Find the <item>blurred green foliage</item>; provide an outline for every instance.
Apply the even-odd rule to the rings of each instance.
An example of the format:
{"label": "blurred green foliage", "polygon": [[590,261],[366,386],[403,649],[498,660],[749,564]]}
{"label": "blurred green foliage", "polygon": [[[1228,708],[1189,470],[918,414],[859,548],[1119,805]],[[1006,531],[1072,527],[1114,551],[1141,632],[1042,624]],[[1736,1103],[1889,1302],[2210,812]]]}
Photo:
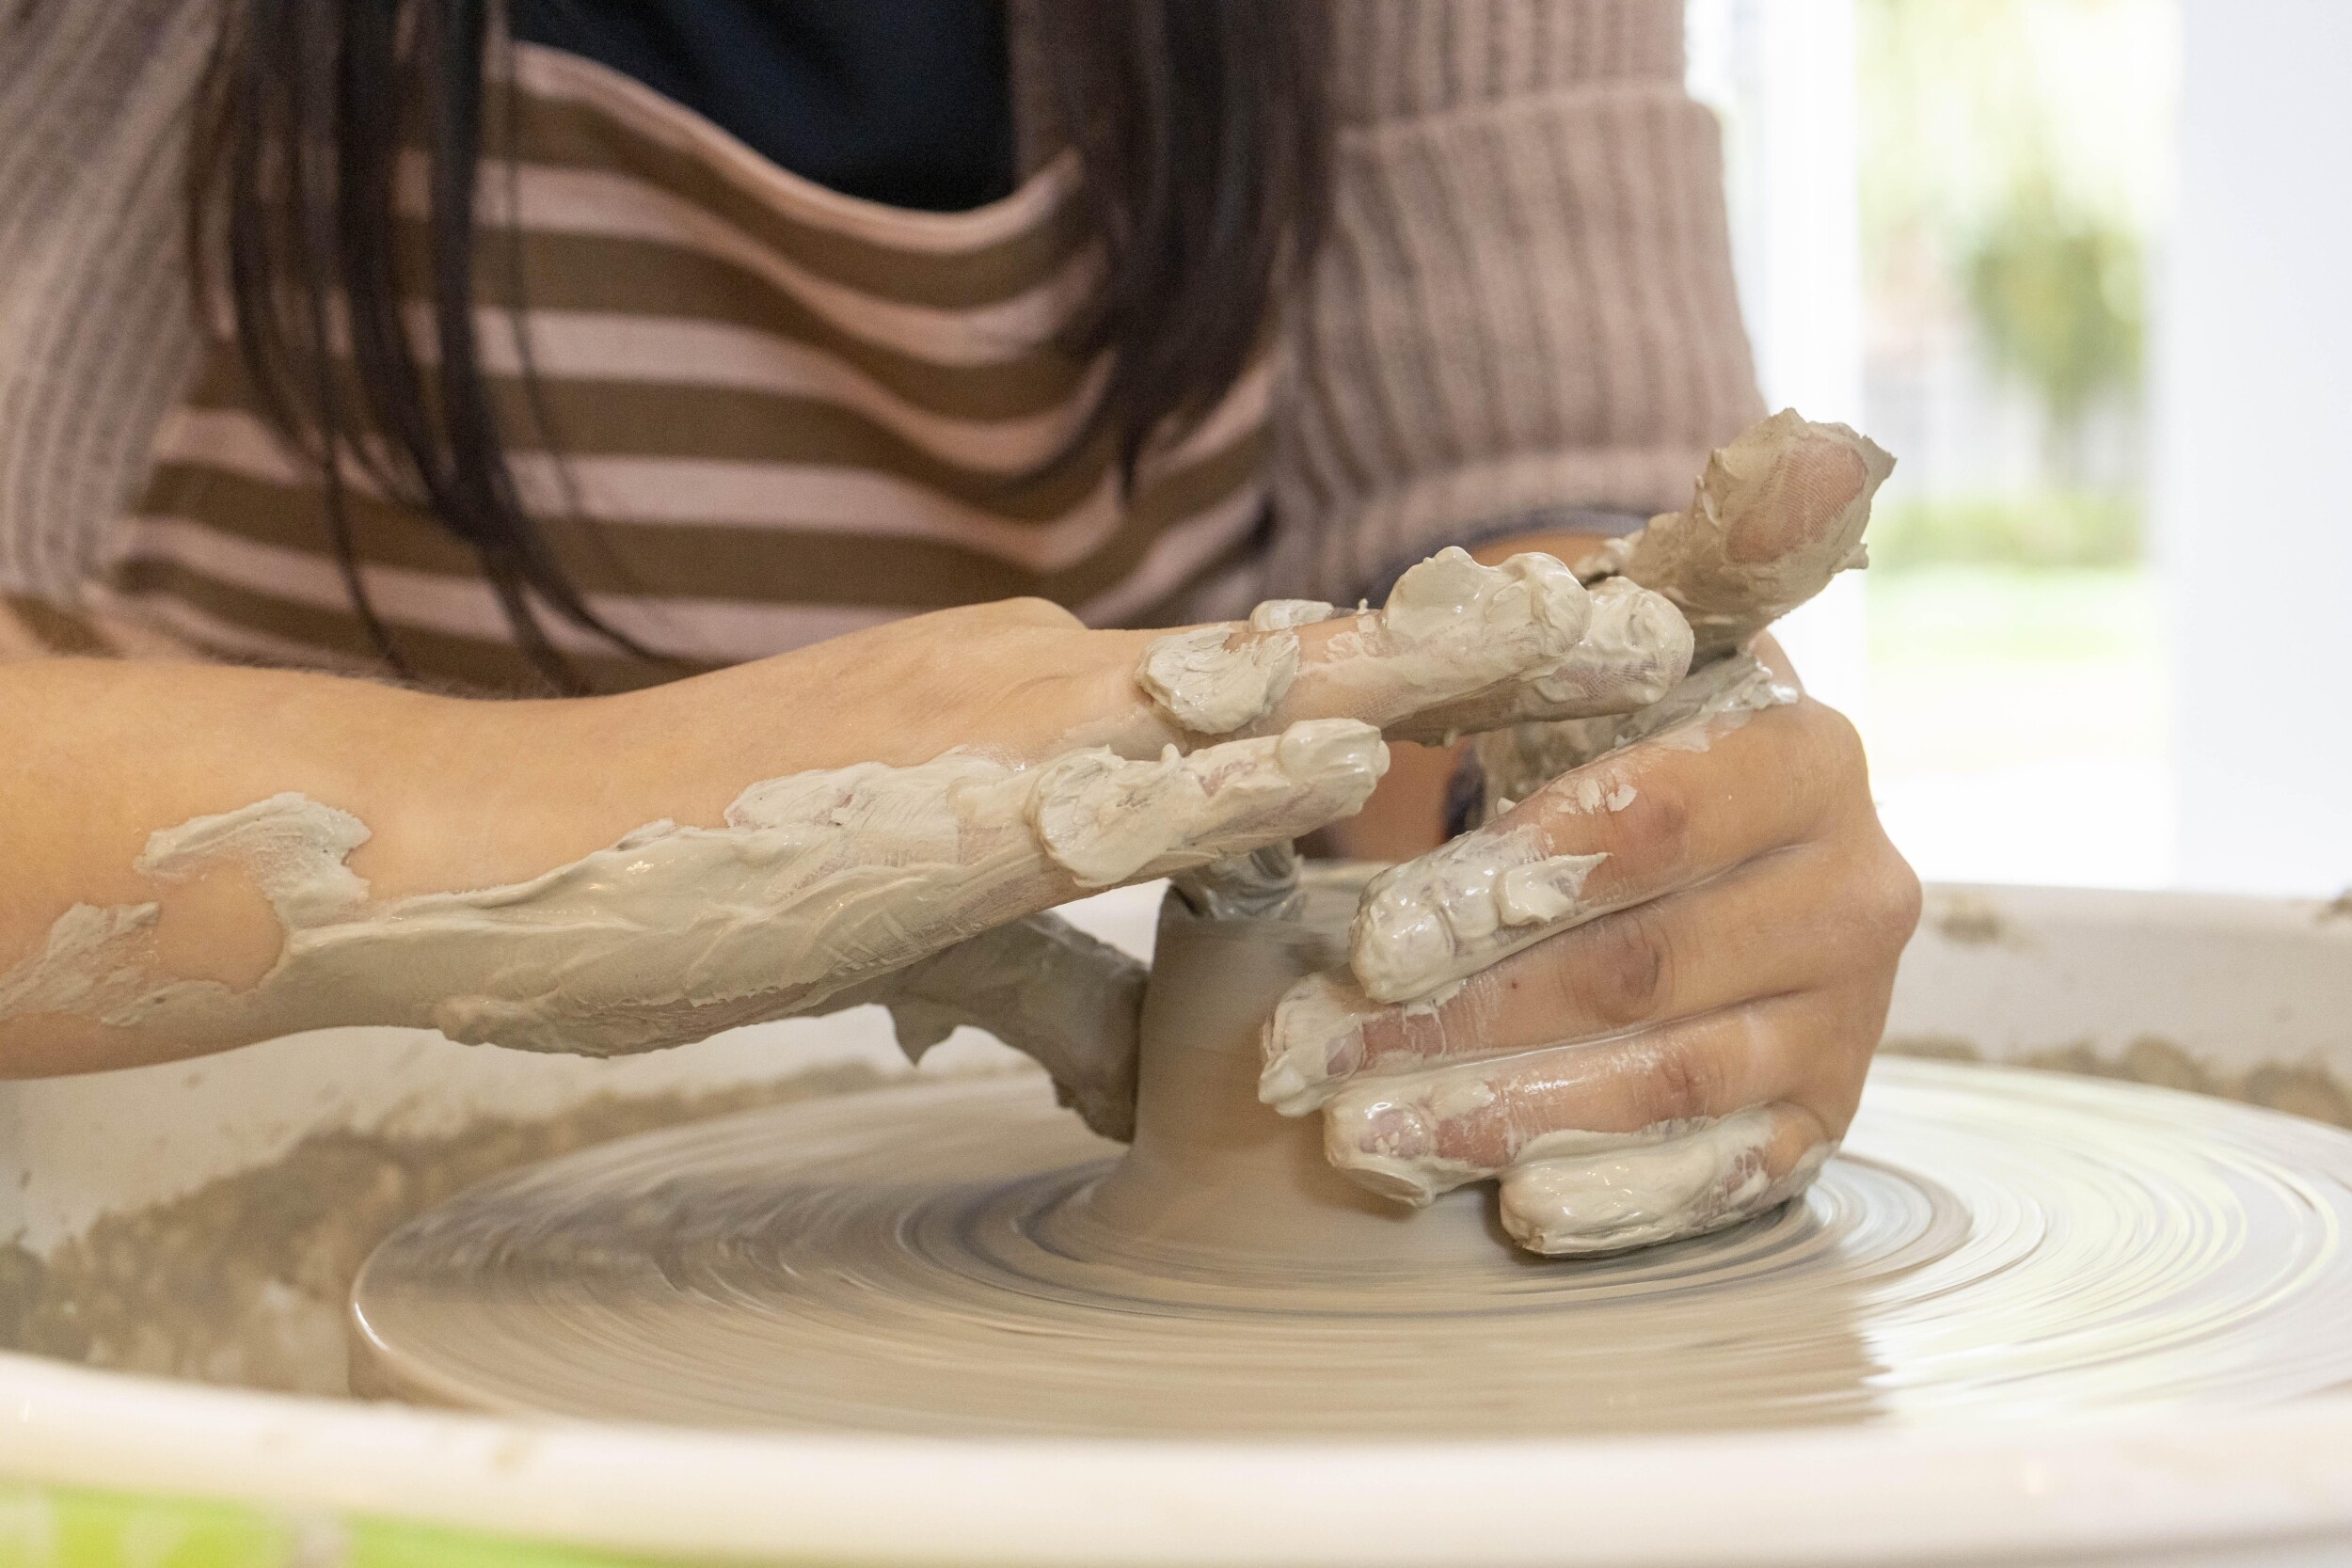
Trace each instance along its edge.
{"label": "blurred green foliage", "polygon": [[2137,561],[2142,546],[2142,508],[2137,496],[2105,491],[2056,490],[2035,494],[1947,500],[1899,499],[1877,507],[1867,536],[1872,571],[1885,573],[1947,564],[2013,564],[2039,568],[2119,566]]}
{"label": "blurred green foliage", "polygon": [[1861,129],[1860,209],[1867,310],[1873,353],[1892,356],[1945,355],[1963,334],[1984,363],[2028,393],[2042,414],[2042,493],[1908,500],[1900,469],[1870,531],[1873,562],[1892,570],[1935,562],[2094,567],[2137,560],[2141,532],[2137,497],[2091,491],[2086,426],[2105,409],[2135,414],[2142,382],[2145,332],[2143,236],[2163,206],[2177,47],[2176,0],[1857,0]]}
{"label": "blurred green foliage", "polygon": [[2144,323],[2138,236],[2111,220],[2059,200],[2048,181],[2026,174],[1974,246],[1965,262],[1966,293],[1975,324],[1993,363],[2027,382],[2039,396],[2047,420],[2046,467],[2058,477],[2074,478],[2083,418],[2103,400],[2137,397],[2140,386]]}
{"label": "blurred green foliage", "polygon": [[657,1568],[665,1561],[412,1523],[237,1502],[47,1486],[0,1480],[0,1568],[318,1568],[325,1563],[345,1568]]}
{"label": "blurred green foliage", "polygon": [[2019,196],[2130,234],[2145,230],[2168,181],[2176,41],[2175,0],[1857,0],[1862,243],[1867,283],[1876,304],[1914,309],[1931,306],[1935,283],[1959,284],[1968,252],[1988,233],[2018,218]]}

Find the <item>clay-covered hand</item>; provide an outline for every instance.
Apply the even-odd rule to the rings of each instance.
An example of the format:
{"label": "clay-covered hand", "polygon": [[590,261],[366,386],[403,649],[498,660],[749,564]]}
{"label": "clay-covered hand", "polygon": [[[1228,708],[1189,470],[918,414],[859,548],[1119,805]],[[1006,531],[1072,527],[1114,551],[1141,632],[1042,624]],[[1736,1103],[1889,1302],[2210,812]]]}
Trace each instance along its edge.
{"label": "clay-covered hand", "polygon": [[[991,725],[998,745],[1021,733],[1045,748],[1090,741],[1094,766],[1136,777],[1140,754],[1158,747],[1157,768],[1213,736],[1356,736],[1444,729],[1465,708],[1556,718],[1619,711],[1667,693],[1689,666],[1690,636],[1679,615],[1656,595],[1619,582],[1591,594],[1560,562],[1534,553],[1485,567],[1455,548],[1408,569],[1379,610],[1342,613],[1326,604],[1292,600],[1264,603],[1246,621],[1151,635],[1128,654],[1116,634],[1085,632],[1065,613],[1029,603],[963,613],[1022,622],[1014,635],[1063,645],[1057,654],[1032,647],[1027,657],[1057,675],[1044,692],[1030,679],[1004,684],[1027,697],[1020,713]],[[914,1055],[961,1024],[975,1024],[1025,1050],[1049,1069],[1062,1096],[1098,1132],[1123,1138],[1131,1128],[1136,1025],[1145,970],[1048,913],[1026,913],[835,996],[830,1006],[879,1000],[890,1006],[903,1045]],[[1141,858],[1128,852],[1081,867],[1057,856],[1089,889],[1170,872],[1197,897],[1235,909],[1268,886],[1279,899],[1288,882],[1287,834],[1260,819],[1250,833]],[[1327,821],[1355,811],[1386,764],[1386,752],[1371,745],[1350,763],[1362,788],[1311,806]],[[1149,832],[1159,810],[1151,800],[1105,793],[1102,819],[1128,834]],[[1203,757],[1265,747],[1261,738],[1209,747]],[[1045,903],[1069,895],[1054,879]]]}
{"label": "clay-covered hand", "polygon": [[[259,741],[161,797],[207,802],[193,817],[126,805],[132,900],[76,902],[0,979],[0,1030],[80,1065],[116,1065],[344,1023],[429,1025],[463,1041],[605,1055],[682,1043],[739,1024],[882,999],[916,1050],[969,1020],[1037,1053],[1097,1128],[1117,1133],[1128,1114],[1139,967],[1041,912],[1093,890],[1203,867],[1286,841],[1359,809],[1387,766],[1382,727],[1519,682],[1569,677],[1580,694],[1654,692],[1680,675],[1688,645],[1671,610],[1655,612],[1656,642],[1620,637],[1581,663],[1594,598],[1560,562],[1531,555],[1487,568],[1453,550],[1406,573],[1383,610],[1333,617],[1327,607],[1278,603],[1244,623],[1168,633],[1090,631],[1054,607],[1023,601],[918,617],[657,690],[568,704],[478,705],[284,676],[284,702],[390,708],[408,752],[362,768],[273,760]],[[259,963],[170,951],[166,908],[199,910],[206,890],[240,881],[256,896],[215,928],[271,938]]]}
{"label": "clay-covered hand", "polygon": [[1372,880],[1351,930],[1349,970],[1302,981],[1268,1022],[1262,1098],[1293,1116],[1323,1110],[1328,1158],[1368,1187],[1416,1204],[1468,1181],[1500,1177],[1502,1223],[1522,1246],[1548,1254],[1595,1253],[1702,1233],[1779,1203],[1804,1187],[1846,1130],[1883,1023],[1897,958],[1917,917],[1918,884],[1879,827],[1852,728],[1747,652],[1759,629],[1852,559],[1885,458],[1850,432],[1782,415],[1716,455],[1690,511],[1662,518],[1587,569],[1641,574],[1695,623],[1703,665],[1665,700],[1622,718],[1523,726],[1481,740],[1479,757],[1507,784],[1491,821]]}
{"label": "clay-covered hand", "polygon": [[1446,847],[1375,879],[1351,933],[1352,973],[1312,977],[1288,996],[1269,1026],[1263,1097],[1293,1115],[1323,1108],[1328,1158],[1370,1188],[1418,1203],[1470,1180],[1501,1176],[1502,1224],[1527,1248],[1552,1254],[1608,1250],[1700,1233],[1777,1203],[1801,1189],[1845,1132],[1884,1019],[1896,959],[1917,916],[1918,885],[1878,827],[1852,729],[1829,708],[1803,700],[1700,720],[1589,764]]}
{"label": "clay-covered hand", "polygon": [[[800,1011],[884,1002],[911,1054],[972,1023],[1035,1055],[1095,1130],[1123,1137],[1132,1114],[1135,1034],[1143,968],[1041,910],[1087,891],[1172,873],[1218,898],[1246,896],[1250,854],[1358,809],[1387,762],[1379,736],[1428,725],[1469,704],[1551,717],[1621,710],[1668,692],[1688,666],[1690,637],[1679,616],[1658,596],[1619,582],[1591,594],[1562,562],[1532,553],[1488,567],[1450,549],[1405,572],[1382,608],[1338,614],[1329,605],[1277,600],[1244,621],[1159,633],[1089,632],[1065,612],[1032,602],[976,608],[838,641],[808,654],[826,662],[822,683],[866,717],[850,744],[862,755],[925,755],[965,736],[986,736],[984,756],[1024,758],[1029,794],[1016,810],[975,795],[965,838],[1019,820],[1035,842],[1031,866],[1006,894],[976,900],[946,875],[937,895],[896,906],[898,953],[880,963],[837,967]],[[1203,834],[1191,818],[1221,800],[1247,809]],[[919,927],[913,913],[928,908],[938,917]]]}

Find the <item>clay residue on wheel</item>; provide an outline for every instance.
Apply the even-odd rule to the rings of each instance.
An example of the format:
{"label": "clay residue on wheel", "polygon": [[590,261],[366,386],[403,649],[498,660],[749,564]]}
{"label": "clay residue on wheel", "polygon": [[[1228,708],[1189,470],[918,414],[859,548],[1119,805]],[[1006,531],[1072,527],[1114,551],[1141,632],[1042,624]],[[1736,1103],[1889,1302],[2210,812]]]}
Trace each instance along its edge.
{"label": "clay residue on wheel", "polygon": [[1881,1046],[1882,1053],[1935,1060],[1995,1063],[2173,1088],[2277,1110],[2352,1130],[2352,1082],[2318,1062],[2270,1062],[2242,1070],[2226,1070],[2178,1042],[2153,1034],[2137,1037],[2119,1050],[2104,1052],[2086,1040],[1994,1053],[1961,1037],[1915,1034],[1889,1036]]}
{"label": "clay residue on wheel", "polygon": [[108,1369],[295,1393],[339,1396],[347,1392],[346,1311],[351,1282],[371,1250],[398,1225],[485,1177],[635,1133],[743,1109],[874,1086],[885,1080],[870,1068],[830,1068],[781,1082],[653,1099],[599,1098],[545,1121],[484,1119],[453,1135],[421,1138],[342,1131],[313,1134],[272,1164],[221,1178],[175,1201],[99,1219],[88,1230],[42,1258],[18,1243],[0,1247],[0,1346]]}
{"label": "clay residue on wheel", "polygon": [[1964,946],[1988,946],[2013,940],[1997,907],[1989,898],[1963,893],[1945,894],[1933,917],[1933,927],[1947,942]]}

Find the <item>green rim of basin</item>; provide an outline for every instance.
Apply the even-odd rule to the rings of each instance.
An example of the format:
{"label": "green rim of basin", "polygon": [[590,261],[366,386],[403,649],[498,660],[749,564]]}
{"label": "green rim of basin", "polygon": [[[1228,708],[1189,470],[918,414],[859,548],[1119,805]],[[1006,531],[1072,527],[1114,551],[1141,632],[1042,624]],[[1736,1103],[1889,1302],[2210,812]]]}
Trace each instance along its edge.
{"label": "green rim of basin", "polygon": [[513,1540],[408,1523],[327,1513],[310,1514],[243,1504],[0,1481],[0,1568],[679,1568],[675,1560],[619,1555],[564,1545]]}

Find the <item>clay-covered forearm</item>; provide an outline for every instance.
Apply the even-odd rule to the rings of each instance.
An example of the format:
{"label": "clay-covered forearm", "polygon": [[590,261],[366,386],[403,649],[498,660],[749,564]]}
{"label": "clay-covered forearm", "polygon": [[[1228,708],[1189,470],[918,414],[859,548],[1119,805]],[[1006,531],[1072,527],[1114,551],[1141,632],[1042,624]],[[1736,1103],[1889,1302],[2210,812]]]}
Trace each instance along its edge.
{"label": "clay-covered forearm", "polygon": [[[491,880],[536,852],[532,839],[562,837],[561,804],[528,815],[506,809],[532,783],[514,762],[544,749],[533,738],[551,712],[548,705],[473,705],[378,685],[310,674],[208,666],[58,659],[0,667],[0,732],[8,736],[8,767],[0,772],[0,853],[10,870],[0,881],[0,1069],[17,1073],[111,1067],[171,1052],[109,1037],[101,1014],[140,981],[250,985],[278,956],[285,922],[246,867],[175,861],[172,831],[283,795],[333,803],[358,824],[342,877],[392,892]],[[528,832],[490,831],[491,821],[530,816]]]}
{"label": "clay-covered forearm", "polygon": [[[637,1013],[694,1009],[689,945],[711,932],[694,914],[712,863],[724,865],[744,841],[727,813],[751,784],[835,762],[855,744],[807,692],[824,688],[823,660],[787,659],[626,697],[569,702],[474,702],[325,675],[199,665],[53,659],[0,668],[0,732],[10,736],[0,812],[0,1074],[20,1075],[99,1069],[196,1053],[325,1025],[491,1026],[499,1007],[560,991],[620,1002]],[[894,737],[869,721],[860,739],[868,756],[892,750]],[[528,1021],[500,1015],[494,1027],[523,1036]],[[644,966],[617,965],[618,953],[644,953]]]}
{"label": "clay-covered forearm", "polygon": [[[557,703],[484,705],[317,676],[186,667],[51,666],[11,675],[14,729],[34,738],[1,806],[37,873],[19,879],[0,945],[0,1069],[24,1073],[120,1066],[347,1023],[433,1027],[459,1041],[604,1055],[686,1043],[727,1028],[874,997],[900,1005],[915,1038],[936,1030],[945,1005],[995,1026],[1034,1013],[1021,962],[921,970],[940,954],[1092,890],[1191,869],[1294,838],[1358,810],[1387,766],[1382,737],[1465,702],[1565,713],[1551,690],[1573,670],[1638,701],[1604,610],[1641,592],[1592,595],[1558,560],[1521,555],[1489,568],[1450,549],[1406,572],[1378,611],[1275,602],[1242,623],[1161,634],[1092,633],[1051,607],[1013,603],[912,619],[743,668],[626,696]],[[1116,1098],[1119,1073],[1049,1027],[1024,1038],[1081,1100]]]}
{"label": "clay-covered forearm", "polygon": [[105,719],[78,728],[60,722],[70,692],[20,690],[22,718],[53,732],[35,783],[11,802],[26,840],[62,817],[75,783],[122,769],[104,744],[171,709],[206,715],[209,738],[157,725],[168,763],[69,828],[16,910],[13,961],[0,977],[0,1068],[19,1073],[67,1071],[160,1059],[345,1023],[433,1027],[462,1042],[605,1054],[685,1043],[731,1027],[814,1009],[944,949],[1091,888],[1161,874],[1296,835],[1360,804],[1382,763],[1377,731],[1349,720],[1317,721],[1145,762],[1090,746],[1029,759],[951,746],[920,764],[796,768],[822,748],[740,738],[749,730],[822,735],[824,705],[795,686],[808,672],[778,659],[757,684],[725,683],[720,710],[692,721],[702,691],[644,704],[470,705],[303,678],[142,680],[135,692],[88,686]]}
{"label": "clay-covered forearm", "polygon": [[[8,673],[5,719],[25,740],[0,802],[16,862],[0,944],[0,1071],[37,1073],[116,1068],[345,1023],[432,1027],[462,1041],[604,1054],[684,1043],[740,1024],[814,1010],[968,939],[1095,888],[1173,871],[1298,835],[1360,805],[1385,761],[1376,728],[1356,720],[1300,715],[1235,739],[1184,734],[1136,683],[1136,657],[1152,638],[1087,632],[1060,612],[1013,604],[926,619],[650,692],[564,704],[476,704],[311,675],[189,667],[56,664]],[[1293,705],[1390,701],[1371,672],[1393,666],[1403,693],[1422,661],[1461,640],[1442,614],[1436,643],[1375,616],[1317,634],[1365,642],[1361,659],[1338,650],[1297,675]],[[1546,657],[1574,640],[1566,626],[1519,656]],[[1552,562],[1561,604],[1573,610],[1584,592]],[[1474,573],[1465,591],[1491,595],[1517,579]]]}

